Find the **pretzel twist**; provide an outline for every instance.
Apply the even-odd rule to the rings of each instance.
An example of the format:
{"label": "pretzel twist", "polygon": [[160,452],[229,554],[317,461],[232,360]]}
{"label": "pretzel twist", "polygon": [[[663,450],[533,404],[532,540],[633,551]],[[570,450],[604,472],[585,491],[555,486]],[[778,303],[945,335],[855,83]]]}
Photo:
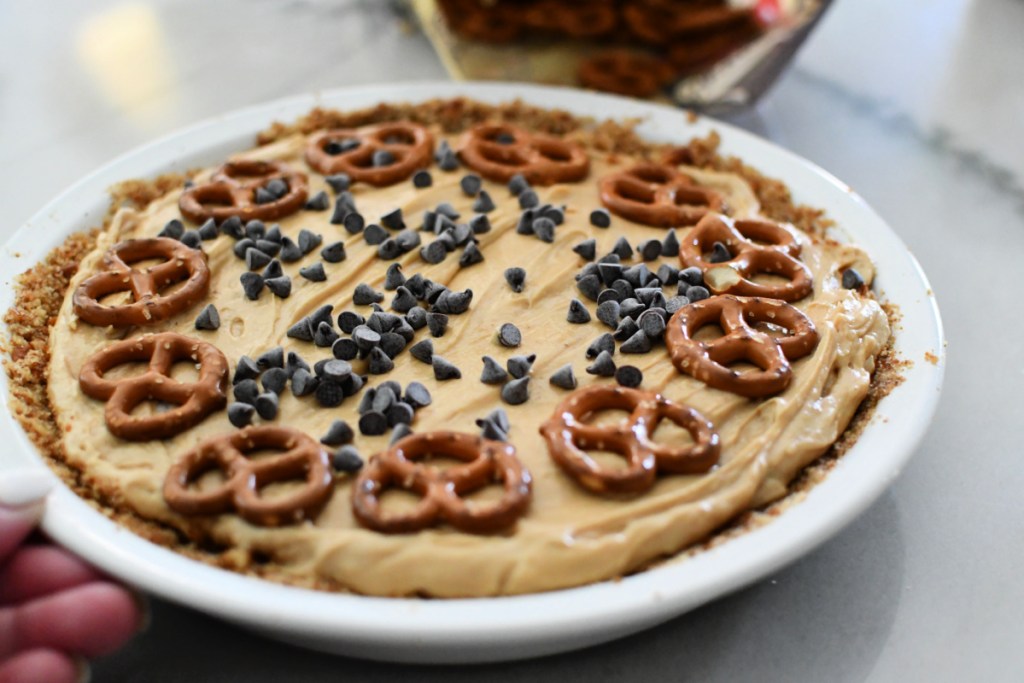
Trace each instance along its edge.
{"label": "pretzel twist", "polygon": [[[317,441],[300,431],[286,427],[266,425],[247,428],[206,440],[180,458],[168,471],[162,492],[169,508],[185,515],[211,515],[234,512],[252,524],[263,526],[278,526],[296,523],[315,516],[331,496],[333,479],[329,466],[329,455]],[[261,489],[270,484],[291,482],[302,481],[302,487],[279,496],[261,497]],[[193,485],[203,475],[213,470],[221,470],[225,480],[217,486],[201,490]],[[280,449],[283,453],[253,459],[247,456],[256,450]]]}
{"label": "pretzel twist", "polygon": [[[352,180],[364,182],[377,187],[389,186],[408,178],[417,170],[430,164],[433,151],[433,137],[425,127],[408,121],[400,121],[373,125],[352,129],[335,129],[323,131],[311,136],[307,143],[305,157],[310,166],[324,175],[347,173]],[[356,140],[359,144],[352,149],[333,155],[326,149],[330,144],[342,140]],[[379,151],[389,152],[394,158],[394,162],[384,166],[374,166],[374,154]]]}
{"label": "pretzel twist", "polygon": [[718,192],[696,185],[690,177],[670,166],[651,163],[641,163],[627,169],[607,174],[599,181],[599,190],[602,203],[615,214],[632,221],[655,227],[673,227],[693,225],[710,212],[724,210],[724,200]]}
{"label": "pretzel twist", "polygon": [[[102,266],[104,270],[83,281],[75,290],[72,301],[75,315],[91,325],[121,327],[156,324],[184,311],[205,297],[209,289],[210,274],[205,254],[170,238],[148,238],[121,242],[115,245],[104,255]],[[130,292],[134,303],[119,305],[105,305],[100,303],[101,298],[120,292]],[[140,270],[133,269],[130,264],[153,258],[163,258],[165,262]],[[160,294],[161,290],[185,280],[184,284],[169,294]]]}
{"label": "pretzel twist", "polygon": [[651,97],[672,80],[673,70],[666,62],[652,55],[623,50],[612,50],[597,54],[581,62],[577,74],[581,84],[587,87],[602,91],[637,97]]}
{"label": "pretzel twist", "polygon": [[596,2],[592,0],[574,5],[568,5],[559,0],[540,0],[521,10],[523,24],[532,29],[549,32],[574,38],[593,38],[610,33],[618,24],[618,16],[614,7],[609,2]]}
{"label": "pretzel twist", "polygon": [[[105,419],[109,431],[117,437],[131,441],[145,441],[172,437],[190,428],[225,406],[228,365],[225,357],[214,345],[171,332],[163,332],[117,342],[101,350],[89,358],[80,370],[79,381],[83,393],[92,398],[106,402]],[[194,383],[179,382],[170,376],[171,368],[178,361],[192,361],[199,365],[199,379]],[[148,366],[145,373],[121,379],[107,379],[104,375],[117,366],[131,362],[146,362]],[[150,415],[132,415],[133,411],[145,401],[160,401],[177,407]]]}
{"label": "pretzel twist", "polygon": [[[796,360],[813,352],[820,338],[812,321],[798,309],[786,302],[770,299],[720,295],[684,306],[670,319],[665,337],[671,360],[677,369],[712,387],[750,398],[759,398],[774,395],[787,388],[793,378],[789,360]],[[694,338],[700,328],[712,324],[718,324],[726,334],[721,338],[700,341]],[[737,361],[747,361],[760,369],[741,373],[727,366]],[[757,328],[758,324],[785,329],[789,335],[778,338]]]}
{"label": "pretzel twist", "polygon": [[[672,402],[657,393],[617,386],[593,385],[573,392],[556,409],[551,418],[541,425],[540,431],[547,443],[549,452],[555,463],[581,486],[595,493],[636,493],[645,491],[653,487],[657,473],[699,474],[707,471],[717,462],[720,451],[720,439],[712,424],[694,408]],[[654,443],[653,434],[662,419],[667,419],[687,430],[694,442],[684,447]],[[631,412],[629,419],[616,425],[601,426],[587,424],[583,421],[600,410],[623,410]],[[600,465],[586,453],[584,449],[596,449],[614,452],[626,458],[628,467],[611,469]]]}
{"label": "pretzel twist", "polygon": [[[798,259],[801,247],[794,232],[782,225],[762,220],[743,219],[734,221],[722,215],[707,215],[682,241],[679,257],[684,266],[701,267],[708,290],[716,294],[731,294],[797,301],[812,293],[813,279],[810,269]],[[711,251],[715,242],[721,242],[729,249],[732,259],[713,264],[704,259],[704,254]],[[776,275],[789,280],[784,284],[768,284],[755,282],[752,278],[760,274]]]}
{"label": "pretzel twist", "polygon": [[[308,185],[306,175],[293,169],[282,161],[238,160],[225,163],[215,171],[207,182],[196,185],[184,191],[179,200],[179,208],[184,216],[193,222],[200,223],[212,218],[219,223],[228,218],[236,216],[244,221],[277,219],[296,213],[303,207],[308,195]],[[285,196],[263,204],[256,204],[255,191],[275,179],[283,180],[289,186]]]}
{"label": "pretzel twist", "polygon": [[[479,534],[496,532],[511,526],[525,513],[531,498],[531,476],[518,459],[514,447],[509,444],[458,432],[441,431],[409,435],[373,458],[362,470],[354,485],[352,502],[354,515],[363,526],[384,533],[410,533],[430,527],[444,521],[460,531]],[[385,513],[381,507],[381,495],[390,488],[409,490],[421,496],[415,508],[403,513]],[[483,488],[496,480],[501,482],[504,492],[499,501],[484,503],[466,503],[464,495]],[[416,462],[430,455],[451,457],[465,463],[442,470]]]}
{"label": "pretzel twist", "polygon": [[[508,182],[515,174],[521,174],[530,184],[543,185],[580,181],[589,173],[589,157],[581,146],[557,137],[530,132],[510,124],[500,123],[483,123],[475,126],[464,134],[459,145],[459,155],[465,164],[485,177],[495,182]],[[509,138],[508,143],[500,140],[505,137]]]}

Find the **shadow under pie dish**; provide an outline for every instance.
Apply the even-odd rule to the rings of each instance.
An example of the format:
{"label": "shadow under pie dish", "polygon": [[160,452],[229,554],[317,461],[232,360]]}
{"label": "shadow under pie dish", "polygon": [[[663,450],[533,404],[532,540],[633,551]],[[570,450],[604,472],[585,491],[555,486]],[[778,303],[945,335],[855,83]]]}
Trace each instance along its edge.
{"label": "shadow under pie dish", "polygon": [[[227,158],[171,188],[152,182],[144,205],[124,208],[70,261],[82,261],[67,286],[49,347],[49,400],[61,438],[59,457],[101,504],[179,534],[183,542],[211,548],[218,564],[290,584],[378,595],[484,596],[547,591],[624,576],[707,538],[739,515],[786,496],[788,482],[838,440],[871,387],[871,375],[890,335],[886,313],[867,291],[875,271],[863,250],[826,239],[824,218],[795,208],[777,185],[717,156],[706,139],[680,150],[641,140],[626,125],[598,124],[523,105],[490,106],[462,101],[379,107],[362,113],[314,112],[295,124],[274,127],[230,161],[285,164],[293,181],[270,188],[275,173],[255,173],[244,221],[183,213],[182,197],[205,194],[210,211],[228,207],[230,193],[209,190]],[[110,401],[83,393],[82,366],[116,343],[159,348],[148,335],[176,334],[213,347],[226,358],[227,370],[211,382],[208,412],[177,435],[129,441],[109,432]],[[165,317],[92,325],[76,310],[75,295],[91,276],[120,269],[107,255],[131,239],[170,240],[203,252],[209,291]],[[214,492],[246,463],[286,473],[266,480],[263,499],[286,501],[308,488],[323,491],[314,502],[269,515],[239,514],[237,498],[223,493],[221,507],[175,509],[164,494],[187,454],[221,452],[207,443],[267,426],[300,433],[268,445],[257,439],[234,445],[231,456],[201,455],[184,476],[185,488]],[[774,356],[762,371],[789,377],[754,397],[708,385],[709,375],[678,368],[667,342],[685,335],[693,357],[722,366]],[[179,358],[132,350],[100,374],[111,381],[152,373],[152,385],[135,393],[179,405],[152,386],[201,384],[187,341]],[[597,407],[629,412],[630,435],[605,420],[597,431],[618,434],[606,439],[559,426],[549,438],[539,431],[574,394],[606,391]],[[691,439],[658,409],[661,400],[699,413],[719,447],[696,471],[673,471],[667,452]],[[739,343],[765,352],[716,351],[711,339],[680,322],[716,301],[731,301],[732,323],[716,322]],[[352,161],[356,169],[385,169],[415,159],[406,173],[383,185],[315,170],[313,159],[366,153]],[[375,529],[353,500],[376,490],[404,490],[417,494],[379,494],[379,512],[387,518],[416,517],[419,528]],[[792,310],[816,332],[813,346],[791,354],[775,338],[795,336],[793,327],[773,322],[771,306]],[[148,290],[127,274],[121,297],[173,299],[192,279],[161,275]],[[592,485],[595,471],[615,477],[627,459],[648,481],[644,488],[620,491]],[[496,509],[508,498],[515,516],[486,528],[459,525],[460,515]],[[343,443],[319,443],[341,418],[365,464],[337,458]],[[252,212],[294,195],[303,183],[306,196],[293,212],[261,218]],[[609,192],[642,210],[627,219],[603,193],[603,178],[632,175]],[[442,433],[476,446],[401,449],[426,435]],[[551,457],[549,443],[569,441],[585,475]],[[401,131],[378,139],[359,130],[397,122],[427,130],[428,136]],[[625,365],[641,371],[640,386],[621,389],[615,375]],[[128,270],[175,269],[174,259],[127,263]],[[671,228],[648,208],[689,209]],[[501,344],[498,330],[510,323],[521,333],[518,347]],[[550,383],[567,364],[573,368],[577,389]],[[643,434],[647,411],[662,418],[653,443]],[[395,426],[408,423],[414,434],[388,448]],[[509,267],[526,270],[520,292],[505,279]],[[448,493],[474,482],[445,505],[424,492]],[[214,304],[218,324],[196,324],[208,304]],[[494,360],[494,383],[483,383],[484,355]],[[300,464],[273,467],[306,445]],[[627,405],[613,397],[629,390],[643,395]],[[607,449],[617,454],[586,460],[584,452]],[[701,280],[679,279],[686,268],[698,269]],[[762,286],[783,299],[736,287]],[[518,170],[506,180],[491,165]],[[510,424],[491,414],[500,406]],[[324,141],[323,131],[347,131]],[[698,231],[719,239],[692,240]]]}

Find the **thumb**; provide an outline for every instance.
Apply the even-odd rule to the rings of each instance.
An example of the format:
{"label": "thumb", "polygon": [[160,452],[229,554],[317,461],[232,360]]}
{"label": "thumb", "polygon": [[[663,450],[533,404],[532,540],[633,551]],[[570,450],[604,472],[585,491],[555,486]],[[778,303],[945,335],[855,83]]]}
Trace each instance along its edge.
{"label": "thumb", "polygon": [[0,564],[22,543],[35,527],[41,516],[45,497],[52,487],[54,482],[53,475],[40,469],[17,469],[0,471]]}

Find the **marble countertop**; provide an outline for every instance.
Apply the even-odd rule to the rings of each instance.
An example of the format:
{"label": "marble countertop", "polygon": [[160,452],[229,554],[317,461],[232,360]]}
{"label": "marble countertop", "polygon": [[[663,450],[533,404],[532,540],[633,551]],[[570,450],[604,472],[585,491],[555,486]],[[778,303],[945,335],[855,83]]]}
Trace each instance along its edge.
{"label": "marble countertop", "polygon": [[[822,547],[761,582],[640,635],[580,652],[496,666],[413,668],[325,656],[269,641],[185,608],[154,601],[152,627],[124,650],[94,664],[95,681],[442,680],[446,681],[821,680],[1020,680],[1024,675],[1024,584],[1018,568],[1024,553],[1024,468],[1019,461],[1024,434],[1024,321],[1020,299],[1024,228],[1024,6],[1019,0],[837,0],[788,71],[755,109],[733,120],[815,162],[856,188],[901,235],[931,278],[949,338],[946,387],[934,422],[916,455],[892,488],[860,518]],[[85,173],[147,140],[209,116],[289,94],[392,80],[443,79],[446,74],[424,38],[394,16],[383,0],[97,0],[88,3],[53,0],[44,9],[37,3],[0,3],[0,176],[5,217],[0,233],[4,239],[50,199]]]}

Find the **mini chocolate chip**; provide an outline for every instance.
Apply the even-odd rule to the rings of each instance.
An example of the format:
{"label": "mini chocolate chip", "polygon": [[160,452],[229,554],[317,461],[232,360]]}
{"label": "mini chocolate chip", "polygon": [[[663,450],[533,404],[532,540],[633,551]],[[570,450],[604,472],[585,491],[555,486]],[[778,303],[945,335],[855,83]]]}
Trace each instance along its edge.
{"label": "mini chocolate chip", "polygon": [[446,360],[439,356],[433,355],[431,363],[433,368],[435,379],[439,381],[444,381],[461,378],[461,371],[455,366]]}
{"label": "mini chocolate chip", "polygon": [[635,333],[620,346],[621,353],[636,354],[642,354],[651,351],[651,340],[642,329]]}
{"label": "mini chocolate chip", "polygon": [[558,387],[569,390],[574,390],[577,386],[577,380],[573,370],[572,363],[563,366],[554,372],[549,379],[549,383]]}
{"label": "mini chocolate chip", "polygon": [[459,259],[459,266],[463,268],[482,262],[484,260],[484,256],[477,246],[475,242],[469,242],[466,246]]}
{"label": "mini chocolate chip", "polygon": [[405,316],[405,320],[412,330],[417,330],[421,329],[427,325],[427,311],[419,306],[415,306],[407,312]]}
{"label": "mini chocolate chip", "polygon": [[233,252],[237,258],[244,259],[249,249],[255,249],[255,241],[249,238],[242,238],[233,247]]}
{"label": "mini chocolate chip", "polygon": [[494,421],[490,419],[477,419],[476,423],[481,430],[481,436],[486,439],[505,442],[509,439],[506,431],[502,430],[500,426]]}
{"label": "mini chocolate chip", "polygon": [[428,406],[432,403],[432,398],[427,388],[420,382],[413,381],[406,386],[405,391],[404,400],[415,409],[417,409]]}
{"label": "mini chocolate chip", "polygon": [[368,351],[379,344],[381,338],[380,334],[366,325],[359,325],[354,330],[352,334],[352,338],[361,350]]}
{"label": "mini chocolate chip", "polygon": [[488,191],[481,190],[472,205],[472,210],[481,214],[485,214],[494,210],[496,206]]}
{"label": "mini chocolate chip", "polygon": [[461,214],[448,202],[439,203],[435,208],[435,213],[445,217],[453,221],[457,220]]}
{"label": "mini chocolate chip", "polygon": [[388,409],[385,413],[389,426],[393,428],[402,425],[407,426],[411,424],[414,418],[414,408],[410,405],[401,401],[395,401]]}
{"label": "mini chocolate chip", "polygon": [[442,240],[438,239],[424,246],[420,250],[420,255],[422,260],[430,264],[437,264],[443,261],[447,255],[448,249]]}
{"label": "mini chocolate chip", "polygon": [[328,359],[322,366],[321,375],[326,380],[340,382],[348,377],[352,374],[352,365],[346,361],[338,359]]}
{"label": "mini chocolate chip", "polygon": [[373,303],[381,303],[384,299],[384,294],[376,291],[366,283],[360,283],[355,287],[353,298],[353,303],[357,305],[369,305]]}
{"label": "mini chocolate chip", "polygon": [[599,304],[596,313],[598,320],[614,330],[619,325],[620,312],[620,304],[616,301],[610,299]]}
{"label": "mini chocolate chip", "polygon": [[300,276],[309,281],[316,282],[321,282],[326,281],[327,278],[322,261],[302,268],[299,271]]}
{"label": "mini chocolate chip", "polygon": [[707,288],[700,286],[691,286],[686,290],[685,295],[690,302],[697,302],[706,299],[710,297],[710,293]]}
{"label": "mini chocolate chip", "polygon": [[438,244],[444,247],[446,253],[453,251],[456,246],[456,241],[454,235],[454,228],[447,229],[431,244]]}
{"label": "mini chocolate chip", "polygon": [[200,330],[213,331],[219,329],[221,323],[219,314],[215,306],[211,303],[206,306],[200,313],[195,320],[195,329]]}
{"label": "mini chocolate chip", "polygon": [[406,313],[417,307],[417,302],[415,298],[407,288],[403,286],[399,286],[397,291],[391,303],[392,309],[401,313]]}
{"label": "mini chocolate chip", "polygon": [[247,403],[242,403],[236,402],[228,405],[227,410],[228,418],[231,424],[238,428],[244,428],[250,424],[255,414],[255,407]]}
{"label": "mini chocolate chip", "polygon": [[668,264],[662,264],[657,271],[657,279],[665,286],[673,286],[677,284],[679,279],[679,270]]}
{"label": "mini chocolate chip", "polygon": [[386,389],[394,396],[394,400],[398,400],[402,394],[402,388],[400,382],[393,380],[384,380],[378,386],[378,392]]}
{"label": "mini chocolate chip", "polygon": [[172,219],[164,225],[162,230],[158,233],[157,237],[164,237],[179,240],[183,235],[185,231],[185,227],[181,220],[177,219]]}
{"label": "mini chocolate chip", "polygon": [[272,257],[254,247],[247,249],[246,253],[245,253],[246,265],[249,270],[257,270],[262,268],[271,262]]}
{"label": "mini chocolate chip", "polygon": [[391,435],[389,439],[389,445],[394,445],[406,437],[413,434],[413,431],[408,424],[398,423],[393,427]]}
{"label": "mini chocolate chip", "polygon": [[219,231],[216,223],[214,219],[210,218],[197,229],[197,232],[202,240],[212,240],[219,236]]}
{"label": "mini chocolate chip", "polygon": [[531,189],[527,189],[518,194],[518,201],[520,208],[525,209],[533,208],[537,207],[540,203],[539,197],[535,191]]}
{"label": "mini chocolate chip", "polygon": [[[687,267],[679,272],[679,288],[682,289],[684,284],[688,286],[699,286],[703,284],[703,275],[702,270],[698,267]],[[681,292],[679,293],[683,294],[686,292]]]}
{"label": "mini chocolate chip", "polygon": [[601,291],[597,298],[597,302],[599,305],[609,301],[618,303],[625,297],[617,290],[609,288]]}
{"label": "mini chocolate chip", "polygon": [[467,174],[460,179],[460,186],[464,194],[469,197],[475,197],[482,190],[482,182],[480,176],[473,174]]}
{"label": "mini chocolate chip", "polygon": [[337,263],[345,260],[347,256],[344,243],[340,241],[328,245],[323,248],[320,253],[324,261],[331,263]]}
{"label": "mini chocolate chip", "polygon": [[324,211],[330,208],[330,199],[325,191],[320,191],[305,202],[304,207],[305,210],[318,211]]}
{"label": "mini chocolate chip", "polygon": [[318,403],[323,407],[331,408],[339,406],[344,401],[345,395],[344,389],[340,383],[327,380],[322,380],[318,384],[315,390],[315,396]]}
{"label": "mini chocolate chip", "polygon": [[389,236],[388,232],[381,226],[376,224],[367,225],[363,232],[363,237],[366,243],[372,245],[378,245],[388,238]]}
{"label": "mini chocolate chip", "polygon": [[683,307],[689,304],[691,302],[684,296],[676,296],[667,300],[665,308],[667,312],[670,316],[674,314]]}
{"label": "mini chocolate chip", "polygon": [[389,166],[395,163],[396,159],[393,153],[387,150],[379,149],[372,154],[372,165],[375,167],[382,167]]}
{"label": "mini chocolate chip", "polygon": [[281,276],[274,278],[266,279],[265,282],[267,288],[274,294],[280,298],[288,298],[291,293],[292,282],[290,277],[286,276]]}
{"label": "mini chocolate chip", "polygon": [[359,453],[352,445],[345,445],[338,449],[333,455],[331,461],[332,467],[339,472],[348,473],[353,473],[358,471],[363,467],[364,462]]}
{"label": "mini chocolate chip", "polygon": [[429,312],[427,314],[427,326],[432,336],[436,338],[443,336],[446,332],[449,320],[447,315],[441,313]]}
{"label": "mini chocolate chip", "polygon": [[856,290],[863,288],[866,284],[864,279],[856,269],[852,268],[847,268],[842,275],[842,286],[847,289]]}
{"label": "mini chocolate chip", "polygon": [[314,332],[313,343],[318,347],[323,348],[332,347],[334,343],[338,340],[339,335],[328,322],[320,322]]}
{"label": "mini chocolate chip", "polygon": [[431,364],[433,359],[433,345],[431,339],[423,339],[412,346],[409,350],[410,354],[416,359],[428,364]]}
{"label": "mini chocolate chip", "polygon": [[365,219],[360,213],[353,211],[343,217],[342,224],[346,231],[353,235],[358,234],[363,231],[366,225]]}
{"label": "mini chocolate chip", "polygon": [[360,432],[364,435],[369,436],[374,436],[383,435],[388,430],[388,424],[386,416],[380,412],[370,411],[360,416],[358,424]]}
{"label": "mini chocolate chip", "polygon": [[623,317],[613,333],[613,338],[620,343],[624,342],[634,335],[639,330],[639,326],[635,320],[629,317]]}
{"label": "mini chocolate chip", "polygon": [[654,340],[661,338],[666,328],[665,318],[660,313],[653,309],[651,309],[642,314],[637,321],[640,328],[646,335],[649,339]]}
{"label": "mini chocolate chip", "polygon": [[611,224],[611,217],[608,211],[602,207],[591,211],[589,219],[592,226],[600,228],[608,228]]}
{"label": "mini chocolate chip", "polygon": [[297,397],[307,396],[315,391],[319,380],[312,375],[310,371],[304,368],[297,368],[291,376],[291,387],[293,395]]}
{"label": "mini chocolate chip", "polygon": [[283,275],[283,268],[280,261],[276,259],[272,259],[263,270],[261,273],[265,281],[274,278],[279,277]]}
{"label": "mini chocolate chip", "polygon": [[370,351],[369,360],[367,368],[369,373],[373,375],[385,374],[394,369],[394,363],[387,353],[384,352],[381,347],[375,347]]}
{"label": "mini chocolate chip", "polygon": [[405,229],[406,227],[403,217],[402,209],[399,207],[381,216],[381,224],[390,230],[395,231]]}
{"label": "mini chocolate chip", "polygon": [[630,388],[635,388],[640,386],[643,380],[643,375],[640,369],[634,366],[626,365],[618,368],[615,373],[615,378],[617,383],[622,386]]}
{"label": "mini chocolate chip", "polygon": [[548,243],[553,243],[555,239],[555,223],[550,218],[542,217],[534,220],[532,224],[533,231],[536,237],[542,241]]}
{"label": "mini chocolate chip", "polygon": [[255,379],[245,379],[236,383],[233,387],[233,394],[236,401],[252,405],[254,405],[256,398],[260,392],[259,385]]}
{"label": "mini chocolate chip", "polygon": [[680,243],[674,228],[669,230],[666,236],[662,242],[661,251],[662,255],[670,257],[674,257],[678,256],[680,249]]}
{"label": "mini chocolate chip", "polygon": [[536,354],[520,355],[511,356],[507,361],[507,368],[510,375],[515,379],[519,379],[528,375],[531,371],[533,364],[536,359]]}
{"label": "mini chocolate chip", "polygon": [[636,298],[646,306],[650,306],[654,300],[655,296],[661,292],[660,288],[655,288],[643,287],[635,290]]}
{"label": "mini chocolate chip", "polygon": [[530,377],[526,376],[519,379],[510,380],[502,388],[500,394],[503,401],[510,405],[519,405],[525,403],[529,398],[529,385]]}
{"label": "mini chocolate chip", "polygon": [[324,178],[325,181],[336,195],[346,191],[351,187],[351,177],[344,173],[338,173],[340,174],[329,175]]}
{"label": "mini chocolate chip", "polygon": [[193,249],[198,249],[201,243],[201,238],[197,230],[187,230],[180,239],[181,243]]}
{"label": "mini chocolate chip", "polygon": [[286,236],[282,238],[281,244],[282,244],[280,255],[281,260],[286,263],[296,262],[302,258],[303,252],[295,242]]}
{"label": "mini chocolate chip", "polygon": [[582,324],[589,323],[591,319],[591,315],[588,309],[579,299],[573,298],[570,303],[567,315],[567,322],[574,324]]}
{"label": "mini chocolate chip", "polygon": [[660,241],[652,239],[641,242],[637,246],[637,250],[644,262],[645,261],[652,261],[660,257],[662,252],[662,246]]}
{"label": "mini chocolate chip", "polygon": [[708,263],[722,263],[730,260],[733,258],[726,244],[720,241],[716,241],[713,245],[712,251],[708,259]]}
{"label": "mini chocolate chip", "polygon": [[530,189],[530,186],[528,182],[522,174],[515,174],[509,181],[507,187],[512,195],[517,196]]}
{"label": "mini chocolate chip", "polygon": [[646,305],[634,298],[628,298],[620,302],[620,317],[626,317],[636,319],[646,310]]}
{"label": "mini chocolate chip", "polygon": [[412,181],[415,187],[421,189],[427,188],[431,186],[433,182],[431,174],[426,170],[422,169],[413,174]]}
{"label": "mini chocolate chip", "polygon": [[596,240],[592,238],[583,241],[573,247],[573,251],[587,261],[593,261],[596,257]]}
{"label": "mini chocolate chip", "polygon": [[577,281],[577,289],[585,296],[592,301],[596,301],[602,289],[601,281],[598,275],[591,274],[584,277]]}
{"label": "mini chocolate chip", "polygon": [[455,170],[458,166],[458,162],[454,152],[446,140],[442,140],[434,153],[434,157],[435,161],[442,170],[447,171]]}
{"label": "mini chocolate chip", "polygon": [[402,253],[407,253],[421,244],[421,239],[418,233],[410,229],[406,229],[398,233],[393,239]]}
{"label": "mini chocolate chip", "polygon": [[610,286],[616,281],[623,278],[625,269],[620,263],[598,263],[597,269],[600,276],[605,285]]}
{"label": "mini chocolate chip", "polygon": [[352,360],[358,356],[359,351],[359,347],[355,340],[348,338],[339,338],[332,346],[332,353],[335,358],[348,361]]}
{"label": "mini chocolate chip", "polygon": [[472,238],[473,234],[471,229],[468,224],[457,224],[452,232],[452,237],[456,246],[466,246]]}
{"label": "mini chocolate chip", "polygon": [[406,340],[402,335],[395,332],[386,332],[381,335],[381,342],[378,348],[390,359],[396,358],[406,346]]}
{"label": "mini chocolate chip", "polygon": [[257,187],[253,197],[255,204],[260,205],[268,204],[277,200],[278,198],[273,193],[262,187]]}
{"label": "mini chocolate chip", "polygon": [[264,286],[264,280],[260,274],[251,272],[245,272],[240,277],[241,284],[246,297],[251,300],[257,300]]}
{"label": "mini chocolate chip", "polygon": [[257,363],[252,358],[243,355],[239,358],[233,378],[233,383],[237,383],[246,379],[255,379],[259,374],[261,370]]}
{"label": "mini chocolate chip", "polygon": [[293,375],[296,370],[301,368],[303,369],[310,370],[309,366],[295,351],[289,351],[286,356],[285,366],[284,369],[288,372],[289,377]]}
{"label": "mini chocolate chip", "polygon": [[616,242],[613,248],[612,252],[619,256],[623,260],[631,259],[633,255],[633,250],[628,241],[625,237],[620,237]]}
{"label": "mini chocolate chip", "polygon": [[265,391],[280,394],[284,391],[288,380],[288,372],[283,368],[274,367],[269,369],[263,373],[260,379],[263,387]]}
{"label": "mini chocolate chip", "polygon": [[400,286],[405,284],[406,279],[402,272],[402,268],[401,264],[395,263],[388,266],[386,272],[383,286],[386,291],[394,291]]}
{"label": "mini chocolate chip", "polygon": [[281,250],[281,245],[279,242],[266,239],[258,239],[256,242],[255,248],[270,256],[275,256]]}
{"label": "mini chocolate chip", "polygon": [[345,310],[341,312],[338,317],[338,326],[344,334],[352,334],[355,328],[366,323],[366,319],[357,312]]}
{"label": "mini chocolate chip", "polygon": [[327,432],[318,439],[321,443],[334,446],[350,443],[354,437],[354,432],[345,420],[335,419],[328,428]]}
{"label": "mini chocolate chip", "polygon": [[522,343],[522,335],[519,329],[513,323],[504,323],[499,328],[497,336],[498,342],[503,346],[511,348],[516,348]]}
{"label": "mini chocolate chip", "polygon": [[614,353],[615,349],[615,341],[611,333],[605,333],[599,337],[589,345],[586,351],[586,357],[589,359],[594,359],[602,352]]}
{"label": "mini chocolate chip", "polygon": [[220,232],[236,240],[242,239],[245,235],[245,229],[239,216],[231,216],[220,224]]}
{"label": "mini chocolate chip", "polygon": [[483,369],[481,374],[480,381],[486,384],[503,384],[508,378],[508,372],[495,359],[486,355],[482,357]]}
{"label": "mini chocolate chip", "polygon": [[288,185],[282,178],[273,178],[264,186],[266,190],[272,194],[277,199],[279,199],[288,193],[289,190]]}
{"label": "mini chocolate chip", "polygon": [[530,209],[522,212],[518,221],[516,229],[516,234],[529,235],[533,235],[534,233],[533,223],[535,219],[535,212]]}
{"label": "mini chocolate chip", "polygon": [[365,414],[373,410],[373,404],[376,399],[376,395],[378,391],[378,388],[370,387],[363,395],[357,408],[357,413],[361,415]]}
{"label": "mini chocolate chip", "polygon": [[279,398],[277,394],[272,392],[268,392],[259,395],[256,399],[255,404],[255,408],[258,415],[265,420],[272,420],[276,418],[279,410]]}
{"label": "mini chocolate chip", "polygon": [[550,204],[544,204],[538,211],[540,215],[553,221],[557,225],[561,225],[564,221],[565,217],[564,212],[564,207],[556,207]]}
{"label": "mini chocolate chip", "polygon": [[504,275],[505,279],[512,291],[518,293],[522,292],[525,284],[526,274],[525,268],[517,267],[512,267],[504,270]]}
{"label": "mini chocolate chip", "polygon": [[383,260],[392,260],[399,257],[404,252],[396,240],[392,238],[388,238],[381,243],[378,247],[378,257]]}
{"label": "mini chocolate chip", "polygon": [[616,370],[616,366],[610,353],[606,350],[600,352],[593,364],[586,368],[586,372],[592,375],[604,377],[610,377],[614,376]]}

